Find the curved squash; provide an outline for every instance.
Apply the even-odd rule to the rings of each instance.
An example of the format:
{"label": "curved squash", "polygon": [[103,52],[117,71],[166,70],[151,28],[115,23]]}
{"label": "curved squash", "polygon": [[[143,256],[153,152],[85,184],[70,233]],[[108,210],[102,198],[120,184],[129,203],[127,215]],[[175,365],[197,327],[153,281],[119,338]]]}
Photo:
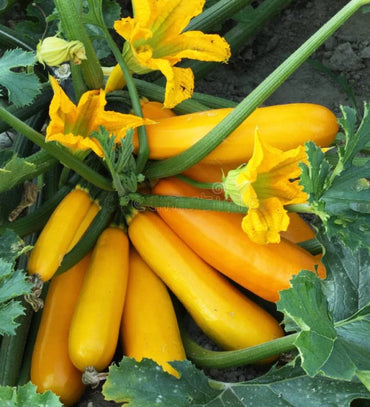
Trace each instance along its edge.
{"label": "curved squash", "polygon": [[245,296],[223,276],[206,263],[177,236],[170,228],[156,213],[146,211],[137,213],[129,222],[128,232],[131,241],[142,258],[170,289],[184,306],[204,333],[221,347],[228,350],[243,348],[259,344],[282,336],[283,332],[277,321],[263,309]]}
{"label": "curved squash", "polygon": [[[289,288],[292,276],[303,269],[314,271],[317,263],[319,274],[322,278],[325,274],[324,266],[312,255],[297,245],[282,238],[279,244],[260,245],[251,241],[241,227],[243,215],[239,214],[213,211],[180,209],[176,208],[157,208],[159,215],[183,241],[187,244],[205,261],[240,285],[266,300],[274,302],[279,299],[279,290]],[[175,178],[167,178],[159,181],[153,189],[154,193],[160,195],[187,196],[197,197],[199,193],[198,189]],[[213,192],[209,191],[210,196]]]}

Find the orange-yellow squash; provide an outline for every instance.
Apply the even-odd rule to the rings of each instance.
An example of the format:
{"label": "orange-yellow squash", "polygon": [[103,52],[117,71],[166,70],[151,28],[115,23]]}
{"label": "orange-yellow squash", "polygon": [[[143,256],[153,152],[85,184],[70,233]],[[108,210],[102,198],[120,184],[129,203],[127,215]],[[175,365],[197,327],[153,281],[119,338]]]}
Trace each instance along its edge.
{"label": "orange-yellow squash", "polygon": [[84,371],[89,365],[99,371],[103,370],[110,362],[114,354],[117,345],[127,282],[129,245],[127,236],[121,228],[112,226],[105,229],[99,237],[93,250],[89,265],[71,323],[69,338],[69,354],[72,362],[79,370]]}
{"label": "orange-yellow squash", "polygon": [[287,230],[280,233],[281,236],[285,239],[295,243],[298,243],[315,238],[315,233],[313,229],[309,225],[299,214],[293,212],[289,212],[288,215],[290,219],[290,222]]}
{"label": "orange-yellow squash", "polygon": [[148,118],[154,120],[162,118],[174,117],[177,114],[170,109],[166,108],[164,108],[163,104],[157,101],[150,101],[146,98],[142,98],[140,102],[141,102],[141,106],[142,112],[144,118]]}
{"label": "orange-yellow squash", "polygon": [[30,377],[32,382],[37,386],[37,392],[43,392],[50,390],[60,397],[61,402],[66,405],[71,405],[78,401],[84,391],[85,387],[82,382],[82,374],[72,363],[68,354],[68,338],[70,325],[74,309],[76,305],[89,260],[89,254],[68,271],[56,277],[51,281],[45,302],[40,324],[35,343],[32,356]]}
{"label": "orange-yellow squash", "polygon": [[223,276],[205,262],[187,245],[170,228],[156,213],[148,211],[137,212],[129,222],[128,232],[131,241],[142,258],[170,289],[184,306],[204,333],[221,347],[225,349],[239,349],[259,344],[282,336],[283,332],[277,321],[263,309],[244,295]]}
{"label": "orange-yellow squash", "polygon": [[[269,301],[276,302],[279,298],[279,290],[289,288],[292,276],[303,269],[314,271],[317,263],[320,277],[325,275],[325,269],[318,259],[297,245],[283,238],[279,244],[260,245],[251,241],[241,228],[242,214],[200,210],[172,208],[157,208],[159,215],[183,241],[187,244],[204,260],[222,273],[253,293]],[[198,189],[176,178],[167,178],[159,181],[153,189],[154,193],[160,195],[187,196],[196,197],[200,195]],[[212,192],[208,191],[208,196],[212,198]]]}
{"label": "orange-yellow squash", "polygon": [[178,376],[177,371],[167,362],[175,360],[182,360],[186,358],[174,309],[167,287],[132,247],[130,251],[128,284],[121,327],[121,341],[124,352],[127,356],[132,357],[139,361],[143,358],[150,358],[163,367],[165,371]]}
{"label": "orange-yellow squash", "polygon": [[[270,144],[284,151],[294,148],[309,140],[314,141],[319,146],[323,147],[328,146],[333,142],[338,130],[337,120],[334,114],[324,106],[307,103],[295,103],[291,104],[279,105],[258,108],[235,130],[217,147],[201,161],[201,163],[221,165],[231,163],[246,163],[252,155],[254,143],[254,137],[257,127],[261,138]],[[232,107],[199,112],[167,118],[158,119],[157,123],[146,127],[151,159],[158,160],[168,158],[178,154],[190,147],[203,137],[231,112]],[[137,139],[134,139],[134,144],[137,148]]]}
{"label": "orange-yellow squash", "polygon": [[[71,249],[71,242],[79,229],[79,237],[84,233],[92,219],[90,215],[98,213],[98,204],[92,200],[88,192],[80,187],[76,187],[62,200],[56,208],[41,232],[31,252],[28,264],[28,273],[31,275],[38,274],[42,281],[48,281],[54,274],[61,263],[64,255]],[[88,214],[89,224],[83,220]]]}

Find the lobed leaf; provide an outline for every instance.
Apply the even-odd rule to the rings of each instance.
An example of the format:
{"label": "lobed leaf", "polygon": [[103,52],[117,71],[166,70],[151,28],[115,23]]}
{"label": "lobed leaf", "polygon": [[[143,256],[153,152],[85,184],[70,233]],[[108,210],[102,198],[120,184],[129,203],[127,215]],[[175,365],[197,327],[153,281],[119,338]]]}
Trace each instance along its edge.
{"label": "lobed leaf", "polygon": [[16,387],[4,386],[0,386],[0,405],[3,407],[40,407],[44,406],[51,407],[62,407],[63,405],[59,400],[58,396],[57,396],[50,391],[45,391],[47,392],[41,394],[36,392],[36,386],[29,382],[24,385]]}
{"label": "lobed leaf", "polygon": [[18,180],[24,176],[28,174],[33,172],[35,168],[35,164],[31,163],[25,158],[21,158],[13,154],[9,154],[9,151],[0,151],[0,166],[1,164],[0,173],[0,192],[9,190],[18,184]]}
{"label": "lobed leaf", "polygon": [[20,301],[15,300],[18,297],[30,293],[32,285],[27,281],[27,277],[23,270],[15,269],[15,262],[19,255],[25,252],[30,247],[24,247],[23,242],[12,230],[7,230],[1,235],[0,244],[0,335],[14,335],[16,329],[19,324],[16,321],[17,317],[24,314],[24,308]]}
{"label": "lobed leaf", "polygon": [[172,362],[172,364],[180,374],[180,379],[163,372],[161,368],[149,359],[143,359],[140,363],[130,358],[124,357],[119,365],[111,367],[107,380],[103,386],[103,393],[106,399],[125,404],[129,407],[151,407],[155,406],[168,407],[183,407],[187,406],[198,407],[204,406],[211,407],[223,407],[227,406],[240,407],[252,406],[257,407],[275,406],[280,407],[301,407],[303,399],[306,407],[345,407],[350,406],[351,401],[360,398],[369,399],[370,395],[366,388],[361,383],[345,382],[329,379],[323,376],[309,377],[299,365],[287,365],[279,369],[273,368],[265,375],[248,382],[236,383],[226,383],[208,380],[206,376],[188,361]]}
{"label": "lobed leaf", "polygon": [[28,72],[24,69],[18,72],[13,71],[14,68],[23,68],[32,67],[36,61],[34,52],[24,51],[19,48],[10,50],[6,50],[0,60],[0,84],[8,89],[8,98],[11,103],[18,107],[22,106],[29,105],[38,94],[40,94],[41,89],[41,85],[37,76],[32,72]]}

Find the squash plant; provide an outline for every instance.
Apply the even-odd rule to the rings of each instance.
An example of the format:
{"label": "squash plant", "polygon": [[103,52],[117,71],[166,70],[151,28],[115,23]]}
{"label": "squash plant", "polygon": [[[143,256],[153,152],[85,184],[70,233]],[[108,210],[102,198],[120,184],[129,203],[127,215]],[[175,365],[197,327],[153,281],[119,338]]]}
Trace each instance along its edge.
{"label": "squash plant", "polygon": [[[5,90],[0,108],[1,132],[11,129],[19,134],[12,148],[0,150],[0,386],[0,403],[19,406],[77,404],[85,385],[100,385],[103,398],[128,405],[197,406],[269,406],[351,406],[370,400],[369,225],[369,161],[370,103],[365,103],[362,111],[342,106],[340,119],[321,105],[298,104],[260,108],[261,104],[327,39],[358,9],[369,9],[370,0],[352,0],[290,56],[239,103],[193,92],[194,79],[207,74],[216,62],[224,62],[273,15],[291,2],[286,0],[263,0],[256,8],[247,0],[223,0],[205,1],[132,1],[132,17],[121,17],[120,3],[110,0],[40,0],[27,6],[28,15],[38,22],[32,30],[24,23],[18,31],[1,24],[0,41],[4,49],[0,62],[0,84]],[[227,383],[209,378],[202,369],[222,369],[250,364],[265,365],[266,374],[245,382]],[[203,347],[190,335],[186,322],[189,315],[220,348],[212,350]],[[288,224],[299,229],[296,213],[310,215],[310,234],[289,233]],[[223,36],[202,33],[219,31],[223,21],[231,19],[237,23]],[[37,276],[44,261],[52,263],[45,275]],[[250,15],[248,27],[238,16],[240,12]],[[57,290],[74,284],[65,297]],[[214,258],[213,248],[223,250],[221,258]],[[64,305],[72,307],[65,313],[59,313]],[[281,186],[282,174],[290,179]],[[21,188],[26,181],[34,188]]]}

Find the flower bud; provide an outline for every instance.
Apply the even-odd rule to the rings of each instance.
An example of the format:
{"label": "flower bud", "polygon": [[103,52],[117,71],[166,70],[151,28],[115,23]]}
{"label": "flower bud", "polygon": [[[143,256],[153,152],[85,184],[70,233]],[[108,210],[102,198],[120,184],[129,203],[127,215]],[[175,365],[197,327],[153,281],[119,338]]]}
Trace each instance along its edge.
{"label": "flower bud", "polygon": [[243,197],[243,190],[246,185],[238,183],[238,178],[240,173],[244,171],[245,165],[243,165],[235,169],[228,171],[227,175],[223,177],[223,185],[225,196],[226,198],[230,198],[236,204],[240,206],[247,206],[243,200],[242,195]]}
{"label": "flower bud", "polygon": [[60,66],[63,62],[70,61],[74,64],[80,64],[82,60],[86,59],[85,49],[83,43],[77,40],[73,41],[67,41],[55,36],[53,37],[48,37],[38,43],[36,56],[38,61],[44,65],[46,64],[50,66]]}

